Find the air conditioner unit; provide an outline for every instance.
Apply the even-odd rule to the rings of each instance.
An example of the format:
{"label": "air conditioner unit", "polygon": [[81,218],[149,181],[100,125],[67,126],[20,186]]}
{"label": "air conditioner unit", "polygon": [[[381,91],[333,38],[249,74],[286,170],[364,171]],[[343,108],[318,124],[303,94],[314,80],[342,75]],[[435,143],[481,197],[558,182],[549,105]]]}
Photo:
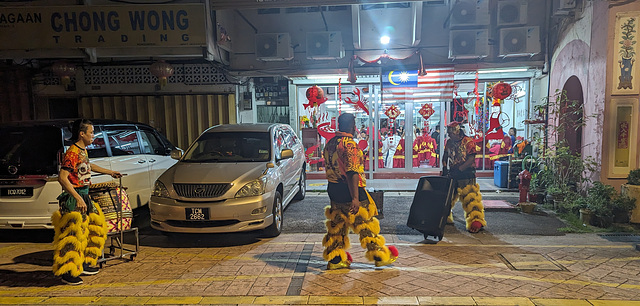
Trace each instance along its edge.
{"label": "air conditioner unit", "polygon": [[576,8],[576,1],[578,0],[554,0],[553,3],[553,15],[559,16],[558,15],[564,16],[565,15],[569,15],[570,12]]}
{"label": "air conditioner unit", "polygon": [[503,57],[518,56],[531,56],[541,52],[540,38],[540,28],[537,26],[530,26],[528,27],[504,28],[500,30],[500,49],[499,56]]}
{"label": "air conditioner unit", "polygon": [[521,0],[504,0],[498,2],[497,26],[527,25],[527,1]]}
{"label": "air conditioner unit", "polygon": [[256,56],[258,60],[265,61],[284,61],[293,59],[293,50],[289,33],[269,33],[267,34],[256,34],[255,38],[256,50]]}
{"label": "air conditioner unit", "polygon": [[490,21],[489,10],[489,0],[451,0],[450,19],[450,27],[453,28],[469,26],[488,26]]}
{"label": "air conditioner unit", "polygon": [[473,30],[454,30],[450,31],[449,52],[449,59],[460,59],[483,58],[489,56],[488,33],[488,29],[475,29]]}
{"label": "air conditioner unit", "polygon": [[306,36],[306,53],[308,59],[320,60],[337,59],[345,57],[345,52],[342,40],[342,34],[338,31],[334,31],[332,32],[309,32]]}

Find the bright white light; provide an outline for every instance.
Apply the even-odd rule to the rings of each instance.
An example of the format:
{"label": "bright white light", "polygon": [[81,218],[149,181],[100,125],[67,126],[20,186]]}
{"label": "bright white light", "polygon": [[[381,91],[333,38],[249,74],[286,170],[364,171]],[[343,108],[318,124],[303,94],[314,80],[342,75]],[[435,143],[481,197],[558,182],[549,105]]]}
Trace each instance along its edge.
{"label": "bright white light", "polygon": [[333,79],[337,81],[337,80],[341,78],[341,79],[346,80],[347,76],[348,75],[307,75],[306,78],[309,79]]}
{"label": "bright white light", "polygon": [[478,70],[479,75],[480,74],[485,73],[496,73],[515,72],[524,72],[528,71],[528,68],[510,68],[506,69],[494,69],[482,70]]}
{"label": "bright white light", "polygon": [[380,39],[381,44],[385,44],[383,45],[389,44],[390,40],[390,37],[385,35],[386,36],[382,36]]}

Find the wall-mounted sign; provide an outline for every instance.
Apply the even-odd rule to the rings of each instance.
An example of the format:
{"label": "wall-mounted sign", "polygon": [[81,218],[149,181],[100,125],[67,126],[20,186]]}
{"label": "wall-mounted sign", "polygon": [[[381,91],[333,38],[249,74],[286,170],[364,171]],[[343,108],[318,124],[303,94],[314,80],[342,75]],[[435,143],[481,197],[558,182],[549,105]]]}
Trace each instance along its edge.
{"label": "wall-mounted sign", "polygon": [[102,6],[76,6],[3,8],[0,12],[0,41],[4,41],[0,49],[11,50],[66,48],[115,47],[157,46],[204,46],[206,42],[205,19],[205,9],[203,4],[183,4],[179,5],[152,5]]}

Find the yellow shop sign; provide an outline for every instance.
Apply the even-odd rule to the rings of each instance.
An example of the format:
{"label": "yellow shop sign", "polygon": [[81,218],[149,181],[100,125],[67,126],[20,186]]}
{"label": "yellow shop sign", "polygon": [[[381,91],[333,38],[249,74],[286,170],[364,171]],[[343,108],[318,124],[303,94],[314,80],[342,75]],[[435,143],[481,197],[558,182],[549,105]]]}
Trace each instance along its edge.
{"label": "yellow shop sign", "polygon": [[0,41],[4,42],[0,49],[10,50],[66,48],[114,47],[157,46],[204,46],[206,42],[205,19],[205,9],[203,4],[171,5],[83,6],[34,7],[2,8],[0,12]]}

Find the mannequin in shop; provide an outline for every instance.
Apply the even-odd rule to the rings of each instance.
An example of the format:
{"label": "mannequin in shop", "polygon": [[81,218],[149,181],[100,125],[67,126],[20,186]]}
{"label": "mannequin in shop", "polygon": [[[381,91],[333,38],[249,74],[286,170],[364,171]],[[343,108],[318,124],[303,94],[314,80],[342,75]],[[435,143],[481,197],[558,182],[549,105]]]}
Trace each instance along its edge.
{"label": "mannequin in shop", "polygon": [[[501,111],[501,104],[497,101],[495,101],[492,106],[492,111],[490,115],[489,122],[489,128],[486,137],[487,141],[492,140],[499,143],[501,142],[505,134],[502,130],[505,119],[507,120]],[[508,124],[508,120],[506,123]]]}
{"label": "mannequin in shop", "polygon": [[393,168],[393,162],[394,158],[398,145],[400,142],[401,138],[397,133],[397,131],[393,127],[388,137],[387,138],[388,152],[386,156],[385,165],[386,168]]}
{"label": "mannequin in shop", "polygon": [[404,168],[405,166],[405,149],[404,151],[405,143],[403,136],[399,141],[393,156],[393,168]]}

